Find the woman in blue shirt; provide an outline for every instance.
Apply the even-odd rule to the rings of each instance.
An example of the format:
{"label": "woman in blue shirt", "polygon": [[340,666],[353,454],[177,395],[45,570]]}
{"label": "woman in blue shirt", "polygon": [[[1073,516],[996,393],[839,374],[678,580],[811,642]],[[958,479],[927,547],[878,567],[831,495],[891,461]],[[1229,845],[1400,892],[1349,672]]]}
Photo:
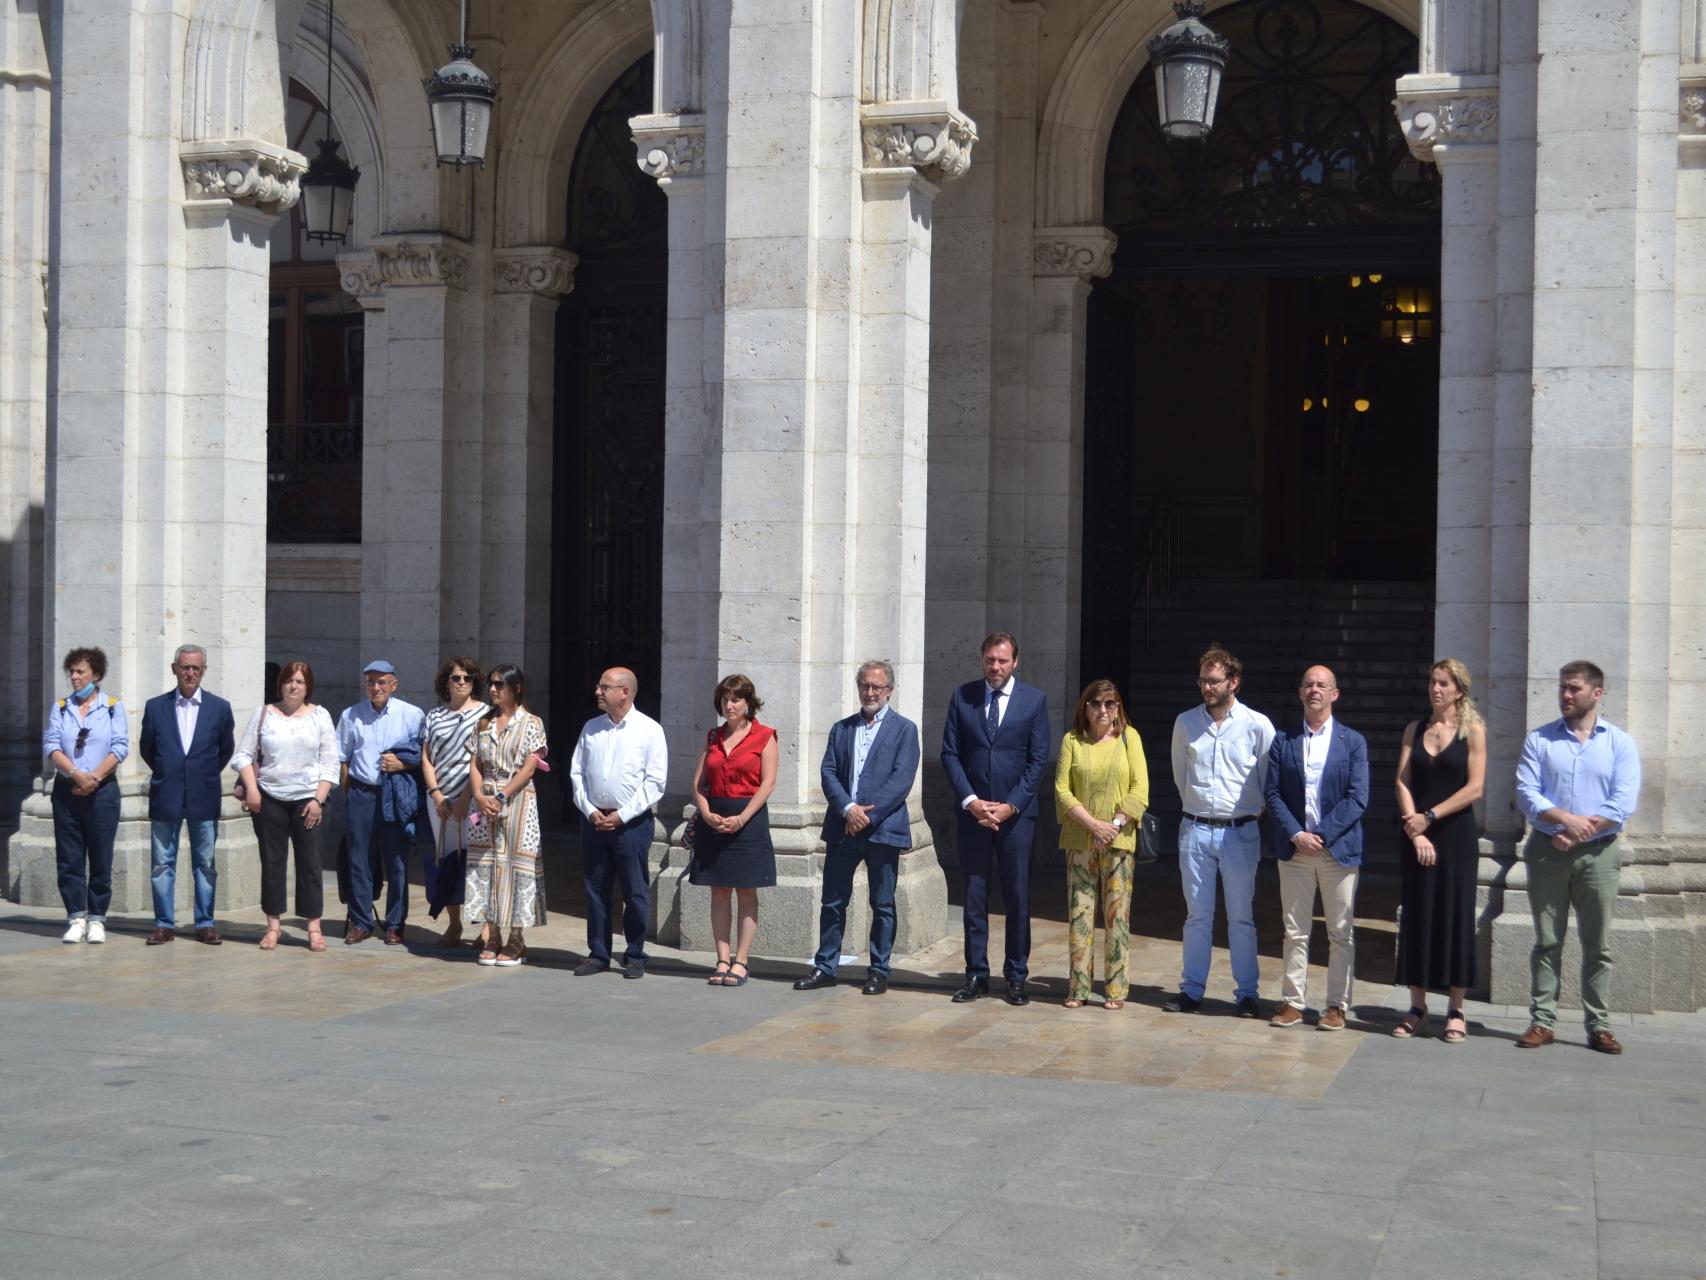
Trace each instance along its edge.
{"label": "woman in blue shirt", "polygon": [[110,902],[113,850],[120,814],[119,788],[114,775],[129,751],[128,722],[122,702],[99,689],[107,668],[106,654],[99,648],[72,648],[62,662],[72,692],[50,711],[43,737],[43,751],[56,771],[51,795],[59,888],[70,921],[61,941],[99,943],[105,942],[105,917]]}

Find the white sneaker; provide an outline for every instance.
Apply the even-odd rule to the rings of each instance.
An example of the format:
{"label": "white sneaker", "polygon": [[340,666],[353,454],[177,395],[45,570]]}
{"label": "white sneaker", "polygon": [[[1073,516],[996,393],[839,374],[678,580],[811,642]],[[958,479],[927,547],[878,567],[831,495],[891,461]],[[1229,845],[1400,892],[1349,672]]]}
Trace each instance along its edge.
{"label": "white sneaker", "polygon": [[90,920],[87,925],[86,940],[89,944],[100,944],[106,941],[106,933],[104,922],[96,920]]}
{"label": "white sneaker", "polygon": [[62,942],[68,944],[82,942],[86,936],[87,922],[86,918],[80,917],[69,921],[67,928],[62,936]]}

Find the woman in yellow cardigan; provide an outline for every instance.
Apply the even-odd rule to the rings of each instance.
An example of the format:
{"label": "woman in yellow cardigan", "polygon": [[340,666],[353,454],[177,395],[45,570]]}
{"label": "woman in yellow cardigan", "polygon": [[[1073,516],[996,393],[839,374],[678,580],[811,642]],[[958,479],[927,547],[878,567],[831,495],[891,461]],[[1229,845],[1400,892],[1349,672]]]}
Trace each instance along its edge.
{"label": "woman in yellow cardigan", "polygon": [[1093,944],[1096,901],[1100,890],[1106,942],[1104,1009],[1122,1009],[1128,994],[1129,913],[1137,842],[1148,798],[1147,766],[1139,734],[1128,725],[1120,695],[1110,680],[1092,681],[1081,694],[1073,726],[1063,738],[1056,774],[1056,797],[1062,849],[1067,861],[1069,888],[1070,988],[1065,1008],[1080,1008],[1090,998],[1093,978]]}

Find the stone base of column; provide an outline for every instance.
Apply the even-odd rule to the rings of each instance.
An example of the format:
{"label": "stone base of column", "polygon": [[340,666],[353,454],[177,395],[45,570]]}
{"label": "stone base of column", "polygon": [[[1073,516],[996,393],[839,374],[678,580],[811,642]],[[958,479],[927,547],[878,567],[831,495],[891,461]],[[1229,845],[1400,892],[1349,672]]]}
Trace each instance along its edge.
{"label": "stone base of column", "polygon": [[[1706,1006],[1706,840],[1649,835],[1626,837],[1621,841],[1623,865],[1611,938],[1614,965],[1611,988],[1611,1009],[1621,1012],[1696,1011]],[[1495,1003],[1526,1006],[1531,998],[1530,956],[1534,940],[1526,870],[1520,859],[1520,843],[1507,839],[1482,840],[1477,909],[1479,955],[1484,991],[1475,993]],[[1561,963],[1560,1006],[1579,1008],[1581,949],[1573,915]]]}
{"label": "stone base of column", "polygon": [[[8,842],[6,897],[24,906],[60,906],[49,783],[40,783],[24,803],[19,829]],[[147,781],[121,782],[121,818],[114,849],[111,914],[152,913],[151,869],[152,851],[147,809]],[[260,899],[260,868],[258,847],[248,815],[228,796],[222,815],[215,857],[217,873],[215,912],[222,913],[258,906]],[[181,835],[175,888],[176,918],[183,928],[193,924],[194,877],[186,829]]]}
{"label": "stone base of column", "polygon": [[[824,848],[819,838],[823,809],[770,805],[769,814],[772,838],[777,854],[777,885],[761,892],[756,955],[807,961],[816,953],[822,898]],[[691,806],[667,805],[666,810],[679,814],[651,851],[652,934],[658,941],[690,951],[714,951],[710,919],[710,892],[688,882],[691,853],[680,845]],[[947,884],[936,857],[929,826],[915,812],[912,826],[915,847],[902,855],[896,891],[897,931],[895,954],[902,955],[923,949],[944,937],[947,926]],[[842,946],[850,953],[867,949],[870,924],[864,867],[857,871]]]}

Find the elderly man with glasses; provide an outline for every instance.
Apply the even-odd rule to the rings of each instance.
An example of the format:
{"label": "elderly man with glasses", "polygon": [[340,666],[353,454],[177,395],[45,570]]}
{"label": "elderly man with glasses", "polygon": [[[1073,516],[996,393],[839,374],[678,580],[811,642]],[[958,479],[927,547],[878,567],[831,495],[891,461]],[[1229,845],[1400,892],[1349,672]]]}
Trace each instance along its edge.
{"label": "elderly man with glasses", "polygon": [[420,708],[394,695],[399,683],[394,665],[383,659],[370,662],[363,670],[366,699],[344,710],[337,725],[342,784],[346,787],[346,819],[350,892],[344,943],[349,946],[365,941],[375,931],[375,853],[387,886],[384,941],[389,945],[402,945],[408,905],[407,857],[420,804],[419,769],[425,734],[425,714]]}

